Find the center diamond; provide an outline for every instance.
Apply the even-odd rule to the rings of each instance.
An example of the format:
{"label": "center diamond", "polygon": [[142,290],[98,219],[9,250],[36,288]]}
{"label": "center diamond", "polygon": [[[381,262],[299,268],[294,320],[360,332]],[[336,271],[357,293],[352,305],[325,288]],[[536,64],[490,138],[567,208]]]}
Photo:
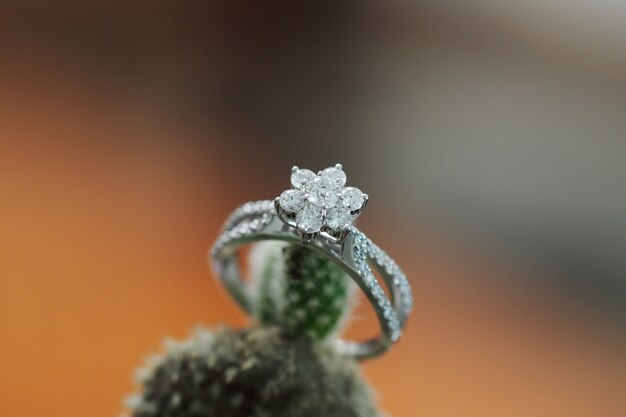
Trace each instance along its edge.
{"label": "center diamond", "polygon": [[315,174],[309,170],[296,167],[292,168],[291,183],[294,188],[284,191],[276,200],[276,205],[280,216],[283,221],[298,228],[301,232],[314,235],[320,232],[325,232],[336,237],[349,228],[355,219],[363,210],[367,202],[368,196],[355,187],[345,187],[347,177],[340,163]]}
{"label": "center diamond", "polygon": [[334,207],[339,198],[337,185],[325,178],[316,177],[310,184],[308,191],[307,200],[314,205],[326,208]]}

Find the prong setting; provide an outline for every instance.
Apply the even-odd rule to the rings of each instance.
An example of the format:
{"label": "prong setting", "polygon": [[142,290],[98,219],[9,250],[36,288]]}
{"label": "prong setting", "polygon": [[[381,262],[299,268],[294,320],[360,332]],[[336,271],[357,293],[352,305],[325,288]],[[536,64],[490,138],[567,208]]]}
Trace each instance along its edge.
{"label": "prong setting", "polygon": [[293,188],[285,191],[275,199],[275,208],[281,220],[299,231],[303,242],[307,242],[320,235],[334,243],[345,241],[348,231],[356,218],[363,212],[368,200],[368,196],[355,187],[345,187],[346,176],[340,163],[314,174],[312,171],[294,166],[292,170],[291,181]]}

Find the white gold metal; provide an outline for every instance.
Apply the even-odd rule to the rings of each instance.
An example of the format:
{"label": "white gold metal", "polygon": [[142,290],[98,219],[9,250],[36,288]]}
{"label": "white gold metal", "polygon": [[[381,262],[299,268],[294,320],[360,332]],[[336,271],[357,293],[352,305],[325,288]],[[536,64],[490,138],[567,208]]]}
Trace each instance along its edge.
{"label": "white gold metal", "polygon": [[[334,344],[341,353],[360,360],[377,356],[389,349],[399,338],[412,308],[413,300],[410,286],[404,274],[395,262],[381,249],[354,226],[338,232],[329,229],[325,226],[318,232],[304,231],[295,223],[293,213],[285,213],[277,199],[247,203],[235,210],[227,220],[221,233],[211,251],[211,263],[216,274],[236,301],[247,313],[251,312],[251,303],[248,290],[239,269],[237,256],[240,248],[245,245],[265,240],[278,240],[302,245],[328,256],[354,280],[369,300],[379,320],[382,332],[379,336],[363,342],[335,340]],[[376,270],[388,289],[389,299],[376,277],[372,269]],[[355,217],[363,211],[367,202],[366,194],[363,206],[353,214]],[[300,168],[294,167],[293,173]],[[339,163],[336,168],[341,169]]]}

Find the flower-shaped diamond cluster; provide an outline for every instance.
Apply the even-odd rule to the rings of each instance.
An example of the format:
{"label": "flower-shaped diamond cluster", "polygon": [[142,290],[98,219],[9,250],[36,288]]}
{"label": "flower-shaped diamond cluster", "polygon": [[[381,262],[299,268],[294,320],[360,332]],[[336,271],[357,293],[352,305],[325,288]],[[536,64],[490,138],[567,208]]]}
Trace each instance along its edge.
{"label": "flower-shaped diamond cluster", "polygon": [[316,174],[310,170],[293,167],[291,177],[292,188],[283,192],[276,200],[282,220],[294,225],[303,232],[313,234],[322,231],[339,233],[348,229],[354,220],[363,210],[367,202],[368,196],[355,187],[345,187],[347,177],[339,163],[333,167],[326,168]]}

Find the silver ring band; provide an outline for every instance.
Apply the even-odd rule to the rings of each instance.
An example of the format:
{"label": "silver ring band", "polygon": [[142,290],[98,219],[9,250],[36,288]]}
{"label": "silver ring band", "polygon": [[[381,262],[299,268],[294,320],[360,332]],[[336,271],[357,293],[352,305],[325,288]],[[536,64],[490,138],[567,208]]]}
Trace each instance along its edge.
{"label": "silver ring band", "polygon": [[[281,219],[278,205],[272,200],[249,202],[240,207],[228,218],[221,234],[211,250],[211,260],[216,276],[219,277],[229,292],[245,311],[250,313],[252,308],[247,288],[239,270],[237,258],[239,249],[244,245],[266,240],[277,240],[304,245],[325,255],[334,260],[356,283],[364,293],[372,305],[381,325],[382,332],[379,336],[367,341],[359,342],[337,340],[333,342],[340,353],[361,360],[379,355],[391,347],[399,338],[412,308],[413,300],[409,283],[397,263],[354,226],[348,227],[340,240],[329,239],[320,234],[303,241],[301,231]],[[372,271],[373,266],[389,290],[389,299]]]}

